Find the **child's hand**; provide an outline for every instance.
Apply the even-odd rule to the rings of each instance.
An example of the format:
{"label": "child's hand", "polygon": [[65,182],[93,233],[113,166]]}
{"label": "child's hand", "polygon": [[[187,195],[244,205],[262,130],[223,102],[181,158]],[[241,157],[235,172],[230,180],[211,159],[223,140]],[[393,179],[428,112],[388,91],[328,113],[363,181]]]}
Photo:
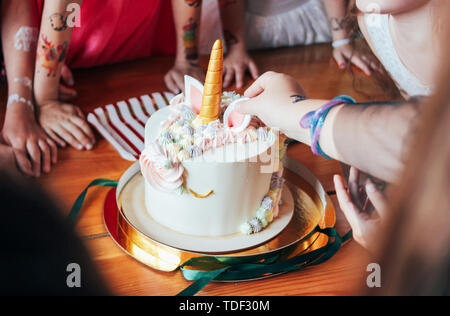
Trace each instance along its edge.
{"label": "child's hand", "polygon": [[[257,79],[247,90],[244,95],[252,100],[237,103],[236,110],[244,114],[255,115],[268,126],[273,128],[278,127],[283,133],[288,134],[288,130],[294,130],[298,129],[298,122],[289,119],[292,113],[299,105],[293,101],[292,95],[306,95],[303,89],[300,85],[293,77],[283,74],[272,72],[267,72]],[[292,126],[291,120],[295,122],[295,126]]]}
{"label": "child's hand", "polygon": [[79,150],[86,149],[90,151],[95,143],[95,137],[91,129],[86,121],[81,109],[76,106],[56,101],[52,101],[47,104],[42,105],[38,107],[38,116],[40,124],[47,134],[52,139],[61,147],[65,147],[67,143]]}
{"label": "child's hand", "polygon": [[368,250],[376,251],[376,237],[386,216],[385,212],[386,206],[385,196],[380,192],[372,181],[368,179],[364,187],[360,187],[359,182],[359,171],[353,167],[350,169],[349,184],[349,190],[346,190],[343,176],[335,175],[334,179],[335,187],[339,205],[353,230],[353,236],[356,241]]}
{"label": "child's hand", "polygon": [[77,94],[76,90],[73,88],[74,84],[74,80],[72,72],[66,64],[63,64],[61,71],[61,81],[59,87],[59,100],[65,102],[69,102],[76,98]]}
{"label": "child's hand", "polygon": [[42,171],[46,173],[50,172],[52,163],[56,163],[57,159],[57,149],[56,145],[44,132],[39,126],[35,119],[34,113],[26,104],[13,102],[9,104],[2,133],[5,142],[12,147],[14,152],[19,169],[27,175],[38,177]]}
{"label": "child's hand", "polygon": [[351,44],[347,44],[333,49],[333,57],[337,63],[340,69],[344,69],[347,67],[347,63],[350,62],[358,68],[362,70],[367,76],[371,75],[373,70],[376,69],[376,66],[370,63],[365,56],[362,55],[355,51]]}
{"label": "child's hand", "polygon": [[184,83],[184,75],[188,75],[197,79],[201,82],[203,82],[205,78],[205,74],[198,64],[191,64],[187,62],[176,62],[173,68],[169,70],[169,72],[164,76],[164,81],[168,89],[173,93],[177,94],[183,91],[185,86]]}
{"label": "child's hand", "polygon": [[230,51],[224,60],[223,69],[224,67],[224,88],[228,88],[235,78],[236,83],[236,87],[239,89],[243,87],[245,73],[248,69],[253,79],[257,79],[259,75],[258,70],[256,63],[252,60],[244,49],[240,49],[236,48],[231,50]]}

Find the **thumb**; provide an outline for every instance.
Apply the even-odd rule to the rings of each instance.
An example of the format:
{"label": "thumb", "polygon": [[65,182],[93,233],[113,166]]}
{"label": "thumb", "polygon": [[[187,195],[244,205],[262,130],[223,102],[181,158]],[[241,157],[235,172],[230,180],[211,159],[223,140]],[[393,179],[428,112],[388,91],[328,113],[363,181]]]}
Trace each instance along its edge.
{"label": "thumb", "polygon": [[235,108],[236,111],[242,114],[254,115],[257,116],[258,114],[258,110],[257,112],[258,106],[256,100],[256,98],[252,98],[254,99],[249,99],[249,100],[236,103]]}
{"label": "thumb", "polygon": [[61,75],[63,82],[64,82],[69,86],[73,86],[74,84],[74,80],[73,75],[69,67],[65,64],[64,63],[61,69]]}
{"label": "thumb", "polygon": [[380,216],[381,218],[385,218],[386,214],[385,212],[386,208],[386,199],[384,195],[376,186],[370,179],[368,179],[366,185],[366,190],[368,198],[369,198],[377,212]]}

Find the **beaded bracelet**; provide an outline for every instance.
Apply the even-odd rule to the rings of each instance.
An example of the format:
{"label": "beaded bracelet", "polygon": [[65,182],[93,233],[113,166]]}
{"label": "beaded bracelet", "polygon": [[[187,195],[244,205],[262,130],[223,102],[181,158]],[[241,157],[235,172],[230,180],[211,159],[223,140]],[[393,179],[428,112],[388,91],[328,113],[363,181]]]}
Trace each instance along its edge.
{"label": "beaded bracelet", "polygon": [[319,155],[324,157],[328,159],[333,159],[325,154],[321,148],[319,142],[320,138],[320,134],[326,117],[332,108],[344,104],[355,104],[356,102],[354,99],[348,96],[343,95],[335,98],[318,109],[318,110],[307,113],[301,120],[300,123],[301,128],[310,129],[311,137],[311,147],[312,151],[315,155]]}

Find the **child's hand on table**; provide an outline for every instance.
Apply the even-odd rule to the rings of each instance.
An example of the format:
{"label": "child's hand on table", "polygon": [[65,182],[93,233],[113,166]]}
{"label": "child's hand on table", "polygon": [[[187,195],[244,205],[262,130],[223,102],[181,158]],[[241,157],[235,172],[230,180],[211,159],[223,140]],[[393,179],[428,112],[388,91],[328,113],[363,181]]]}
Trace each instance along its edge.
{"label": "child's hand on table", "polygon": [[168,89],[173,93],[177,94],[184,91],[184,75],[188,75],[199,80],[200,82],[204,82],[205,78],[205,74],[204,72],[197,63],[189,63],[188,61],[176,62],[172,69],[171,68],[164,78],[164,81]]}
{"label": "child's hand on table", "polygon": [[351,166],[348,184],[348,191],[345,187],[345,182],[342,176],[336,174],[334,178],[335,187],[339,205],[350,225],[353,231],[353,236],[356,241],[368,250],[376,251],[377,241],[376,237],[386,217],[385,211],[386,209],[386,201],[384,195],[368,177],[364,187],[359,185],[359,171],[355,168]]}
{"label": "child's hand on table", "polygon": [[41,171],[46,173],[50,172],[52,163],[56,163],[57,159],[57,148],[55,143],[48,137],[37,123],[35,118],[35,114],[29,106],[23,103],[17,102],[11,102],[8,106],[8,108],[2,133],[5,142],[12,147],[19,169],[27,175],[36,177],[40,176]]}
{"label": "child's hand on table", "polygon": [[351,44],[348,44],[334,48],[333,49],[333,57],[337,64],[340,69],[346,69],[349,62],[364,72],[365,75],[370,76],[373,71],[379,71],[378,67],[374,63],[369,61],[366,56],[359,53],[355,50]]}
{"label": "child's hand on table", "polygon": [[56,101],[51,101],[38,107],[38,116],[40,124],[47,134],[54,141],[61,147],[65,147],[67,143],[76,149],[81,150],[85,149],[88,150],[92,150],[95,143],[95,137],[91,129],[85,119],[84,115],[79,107],[69,104]]}
{"label": "child's hand on table", "polygon": [[232,47],[226,57],[225,57],[223,66],[224,70],[224,88],[228,88],[235,78],[236,83],[236,87],[239,89],[243,87],[244,83],[244,77],[247,70],[249,70],[251,76],[255,81],[259,76],[257,64],[250,57],[245,49],[241,49],[237,47]]}

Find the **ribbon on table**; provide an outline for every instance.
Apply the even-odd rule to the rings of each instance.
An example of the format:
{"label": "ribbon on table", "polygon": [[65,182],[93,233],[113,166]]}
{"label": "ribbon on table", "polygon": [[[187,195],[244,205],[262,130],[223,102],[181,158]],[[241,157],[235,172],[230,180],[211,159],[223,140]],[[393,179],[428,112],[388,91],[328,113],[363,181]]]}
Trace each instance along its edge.
{"label": "ribbon on table", "polygon": [[[209,256],[192,258],[183,263],[180,267],[181,272],[187,281],[196,281],[184,290],[177,294],[177,296],[192,296],[196,294],[212,281],[229,281],[260,278],[269,275],[289,272],[312,266],[318,265],[327,261],[334,256],[341,247],[342,243],[352,238],[352,231],[341,237],[334,228],[324,228],[317,227],[310,235],[317,232],[325,234],[329,237],[328,245],[310,252],[298,255],[286,260],[282,260],[280,251],[264,256],[255,256],[256,263],[252,263],[242,259],[217,256]],[[74,225],[79,215],[89,188],[94,186],[117,187],[119,181],[104,179],[96,179],[89,184],[77,198],[68,216],[69,221]],[[212,271],[211,267],[218,267]]]}

